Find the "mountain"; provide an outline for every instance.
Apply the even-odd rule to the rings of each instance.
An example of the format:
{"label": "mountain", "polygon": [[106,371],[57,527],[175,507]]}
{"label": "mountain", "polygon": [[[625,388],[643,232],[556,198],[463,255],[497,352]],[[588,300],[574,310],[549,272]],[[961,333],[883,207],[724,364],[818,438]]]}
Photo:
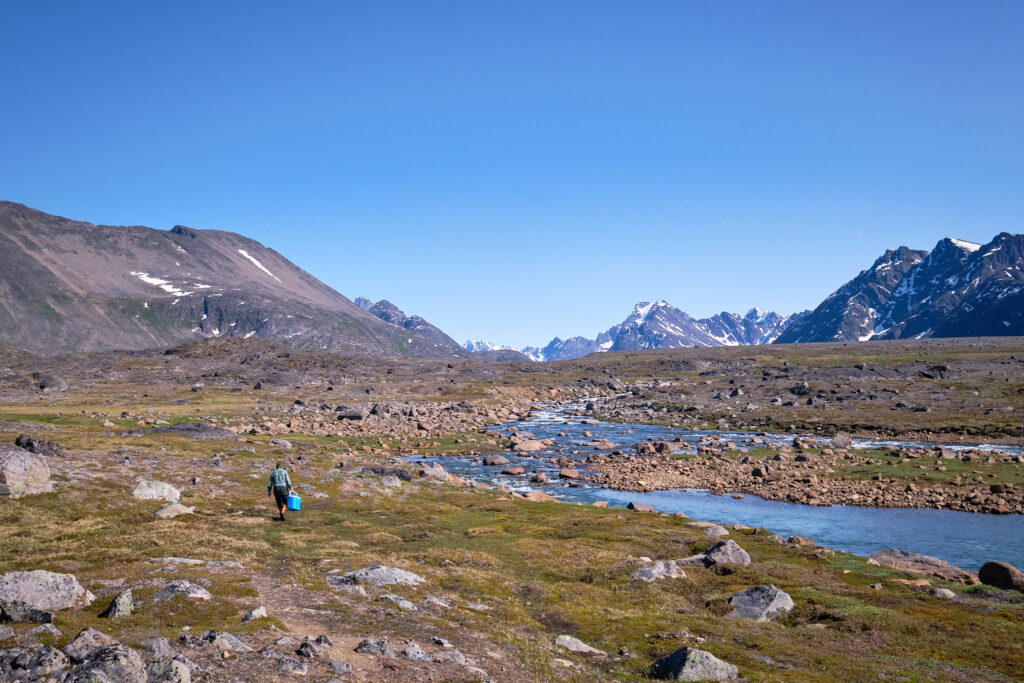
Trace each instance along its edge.
{"label": "mountain", "polygon": [[384,300],[371,304],[369,299],[359,296],[353,303],[385,322],[433,340],[437,348],[444,348],[448,355],[459,357],[468,357],[466,350],[440,329],[418,316],[408,316],[391,302]]}
{"label": "mountain", "polygon": [[276,252],[235,233],[178,226],[166,231],[137,226],[100,226],[51,215],[14,203],[0,201],[0,341],[37,353],[149,348],[176,345],[189,340],[216,337],[267,337],[302,349],[385,356],[451,357],[465,352],[415,328],[410,329],[389,324],[356,305]]}
{"label": "mountain", "polygon": [[780,343],[934,337],[1024,335],[1024,236],[1001,232],[990,243],[982,245],[951,238],[940,240],[931,252],[912,250],[906,247],[886,251],[871,267],[838,289],[802,320],[789,327],[776,341]]}
{"label": "mountain", "polygon": [[[773,312],[753,309],[743,316],[724,312],[709,318],[695,319],[664,301],[638,303],[630,315],[622,322],[597,335],[595,339],[578,336],[563,340],[557,336],[543,348],[527,347],[520,350],[523,354],[536,361],[568,360],[603,351],[768,344],[775,340],[788,325],[802,317],[804,313],[783,317]],[[505,349],[485,341],[468,342],[463,346],[472,351],[483,349]]]}

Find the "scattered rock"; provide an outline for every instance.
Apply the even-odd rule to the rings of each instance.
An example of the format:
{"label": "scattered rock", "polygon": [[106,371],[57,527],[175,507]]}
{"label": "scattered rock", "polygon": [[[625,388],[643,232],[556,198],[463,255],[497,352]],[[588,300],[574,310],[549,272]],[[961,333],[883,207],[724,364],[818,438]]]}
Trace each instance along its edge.
{"label": "scattered rock", "polygon": [[343,675],[352,673],[352,667],[350,663],[339,661],[332,661],[329,665],[332,672],[338,674]]}
{"label": "scattered rock", "polygon": [[486,466],[503,466],[508,464],[509,460],[505,457],[501,455],[488,455],[483,457],[483,464]]}
{"label": "scattered rock", "polygon": [[355,649],[356,653],[368,654],[380,657],[395,657],[396,654],[393,648],[388,644],[386,640],[376,640],[371,638],[367,638],[360,642]]}
{"label": "scattered rock", "polygon": [[652,668],[655,677],[662,679],[688,681],[716,681],[735,680],[740,676],[737,667],[720,660],[709,652],[697,649],[684,647],[663,658],[656,660]]}
{"label": "scattered rock", "polygon": [[129,589],[120,593],[112,600],[108,606],[99,616],[101,618],[110,618],[122,616],[130,616],[134,607],[132,591]]}
{"label": "scattered rock", "polygon": [[176,502],[174,503],[169,503],[158,510],[155,514],[156,517],[160,519],[171,519],[184,514],[190,514],[194,513],[195,507],[188,507]]}
{"label": "scattered rock", "polygon": [[631,574],[632,579],[648,582],[652,582],[664,578],[685,578],[687,574],[673,561],[657,561],[647,566],[642,567]]}
{"label": "scattered rock", "polygon": [[220,651],[231,650],[241,652],[253,652],[252,648],[235,635],[225,631],[208,630],[202,633],[202,639],[211,644],[216,650]]}
{"label": "scattered rock", "polygon": [[25,635],[29,637],[37,637],[45,635],[54,638],[59,638],[63,635],[61,631],[55,627],[52,623],[46,623],[39,626],[34,627],[25,632]]}
{"label": "scattered rock", "polygon": [[154,500],[163,500],[172,503],[177,503],[180,497],[180,492],[174,487],[167,483],[158,481],[140,480],[137,485],[132,494],[136,498]]}
{"label": "scattered rock", "polygon": [[930,594],[937,597],[945,599],[954,599],[957,595],[952,590],[944,588],[934,588],[929,591],[929,595]]}
{"label": "scattered rock", "polygon": [[790,596],[773,585],[770,584],[747,589],[736,593],[730,598],[729,603],[734,609],[726,616],[734,618],[742,618],[763,621],[771,620],[781,612],[787,612],[794,608],[794,604]]}
{"label": "scattered rock", "polygon": [[416,643],[411,642],[399,652],[400,656],[406,659],[414,661],[429,662],[433,662],[433,657],[429,654],[420,649]]}
{"label": "scattered rock", "polygon": [[423,578],[411,572],[397,568],[375,565],[344,574],[339,582],[351,584],[364,584],[373,586],[392,585],[407,585],[414,586],[426,582]]}
{"label": "scattered rock", "polygon": [[560,503],[560,500],[548,494],[537,491],[530,491],[523,496],[527,501],[534,502],[549,502]]}
{"label": "scattered rock", "polygon": [[267,612],[265,606],[259,606],[244,615],[241,621],[243,623],[256,619],[267,618]]}
{"label": "scattered rock", "polygon": [[398,595],[394,594],[386,594],[379,596],[377,600],[390,602],[394,604],[404,611],[417,611],[416,607],[413,603]]}
{"label": "scattered rock", "polygon": [[555,640],[555,645],[574,653],[590,656],[606,657],[606,652],[592,647],[572,636],[566,635],[559,635]]}
{"label": "scattered rock", "polygon": [[20,434],[15,441],[15,445],[32,453],[50,457],[62,457],[65,455],[63,450],[57,442],[41,440],[25,434]]}
{"label": "scattered rock", "polygon": [[12,498],[17,498],[28,495],[51,492],[53,487],[50,477],[50,469],[44,458],[21,448],[10,444],[0,444],[0,496],[6,496]]}
{"label": "scattered rock", "polygon": [[161,636],[145,638],[141,644],[148,654],[150,659],[173,659],[177,653],[169,639]]}
{"label": "scattered rock", "polygon": [[187,580],[177,580],[169,583],[157,592],[153,599],[158,602],[168,600],[180,595],[190,600],[209,600],[213,597],[207,590]]}
{"label": "scattered rock", "polygon": [[285,449],[291,449],[292,445],[290,441],[283,439],[275,439],[277,438],[268,440],[268,446],[275,447]]}
{"label": "scattered rock", "polygon": [[702,561],[704,565],[709,567],[717,564],[736,564],[746,566],[750,565],[751,559],[748,553],[734,541],[730,539],[716,544],[703,554]]}
{"label": "scattered rock", "polygon": [[656,511],[654,507],[648,504],[633,501],[633,502],[628,503],[627,508],[628,509],[640,512],[654,512]]}

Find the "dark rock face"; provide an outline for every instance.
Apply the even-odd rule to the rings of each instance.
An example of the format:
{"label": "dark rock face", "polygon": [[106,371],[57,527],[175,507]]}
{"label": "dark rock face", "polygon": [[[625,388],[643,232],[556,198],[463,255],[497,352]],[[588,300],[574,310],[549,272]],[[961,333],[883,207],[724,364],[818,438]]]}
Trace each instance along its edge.
{"label": "dark rock face", "polygon": [[467,357],[468,353],[465,349],[440,329],[418,316],[408,316],[388,300],[382,300],[366,308],[369,300],[360,296],[358,305],[362,308],[383,321],[422,336],[432,341],[438,351],[435,356]]}
{"label": "dark rock face", "polygon": [[[433,330],[416,322],[402,326],[388,325],[276,253],[254,241],[233,233],[177,227],[167,232],[143,227],[98,226],[49,215],[12,202],[0,202],[0,284],[6,291],[4,308],[0,308],[0,340],[37,353],[166,347],[194,339],[259,336],[279,341],[294,347],[352,354],[434,357],[469,356],[456,343],[440,344]],[[40,376],[38,382],[41,389],[61,391],[68,386],[60,378]]]}
{"label": "dark rock face", "polygon": [[777,343],[962,336],[999,336],[1024,334],[1024,235],[1001,233],[985,246],[948,238],[941,240],[931,252],[911,250],[905,247],[888,251],[868,269],[836,291],[801,321],[793,325],[778,338]]}

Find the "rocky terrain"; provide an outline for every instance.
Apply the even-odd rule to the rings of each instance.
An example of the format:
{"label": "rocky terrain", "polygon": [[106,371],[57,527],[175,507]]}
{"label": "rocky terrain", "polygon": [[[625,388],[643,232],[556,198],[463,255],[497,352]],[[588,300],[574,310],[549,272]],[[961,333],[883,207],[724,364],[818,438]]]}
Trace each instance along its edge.
{"label": "rocky terrain", "polygon": [[[539,492],[526,497],[460,480],[438,465],[418,465],[417,457],[438,454],[499,454],[528,440],[502,438],[488,427],[527,415],[534,400],[594,400],[592,414],[617,411],[651,422],[715,422],[735,405],[674,411],[666,399],[730,387],[765,395],[807,382],[811,389],[864,382],[874,392],[913,381],[915,402],[941,386],[964,430],[995,431],[1016,440],[1020,350],[1010,339],[975,342],[873,342],[850,349],[840,345],[740,348],[623,352],[552,364],[392,358],[378,361],[300,350],[255,338],[202,340],[172,349],[43,357],[0,346],[0,579],[0,679],[35,681],[435,680],[564,681],[675,679],[820,680],[1006,680],[1024,676],[1024,577],[995,560],[973,575],[931,558],[892,551],[865,559],[819,546],[809,539],[661,514],[638,503],[630,509],[567,505]],[[725,444],[704,443],[698,454],[675,460],[656,444],[607,461],[684,464],[690,476],[728,479],[760,466],[802,495],[820,489],[801,479],[829,476],[810,464],[896,478],[938,472],[969,479],[1020,466],[984,452],[969,463],[930,452],[869,455],[825,440],[841,423],[807,421],[821,442],[804,438],[779,460],[767,449],[734,456]],[[945,412],[882,411],[867,399],[845,413],[874,432],[884,417],[918,418],[909,430],[936,430],[947,424]],[[285,461],[303,506],[275,522],[265,487],[269,469]],[[986,412],[1000,400],[1015,411]],[[796,415],[772,404],[782,422]]]}
{"label": "rocky terrain", "polygon": [[200,230],[179,226],[167,231],[138,227],[99,226],[51,215],[11,202],[0,202],[0,340],[37,353],[165,347],[195,339],[224,337],[272,339],[300,349],[389,356],[447,357],[468,355],[455,342],[437,336],[435,329],[389,323],[362,309],[274,251],[240,235],[214,230]]}

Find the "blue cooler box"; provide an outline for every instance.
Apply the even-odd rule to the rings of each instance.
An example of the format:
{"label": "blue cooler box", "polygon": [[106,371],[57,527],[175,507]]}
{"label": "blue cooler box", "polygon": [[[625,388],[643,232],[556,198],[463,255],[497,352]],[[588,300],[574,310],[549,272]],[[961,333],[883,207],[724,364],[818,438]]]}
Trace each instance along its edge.
{"label": "blue cooler box", "polygon": [[288,510],[295,511],[299,511],[301,508],[301,498],[296,494],[293,493],[288,495],[286,502],[286,506]]}

